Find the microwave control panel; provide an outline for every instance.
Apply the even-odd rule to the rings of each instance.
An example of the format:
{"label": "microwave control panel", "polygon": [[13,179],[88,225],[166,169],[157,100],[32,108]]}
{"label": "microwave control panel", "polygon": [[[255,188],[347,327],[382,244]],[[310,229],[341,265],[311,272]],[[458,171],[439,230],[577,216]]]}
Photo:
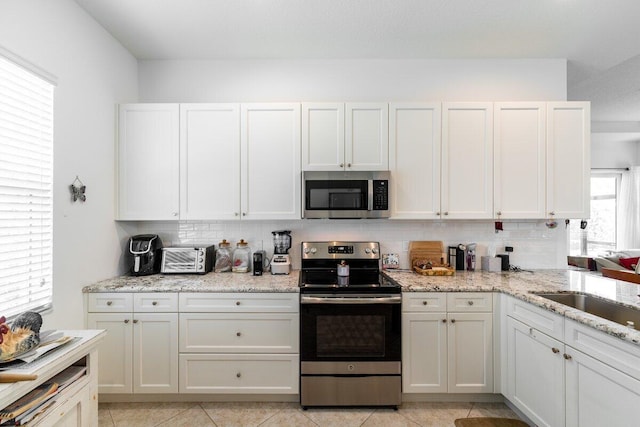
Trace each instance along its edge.
{"label": "microwave control panel", "polygon": [[373,180],[373,210],[388,210],[388,190],[389,180]]}

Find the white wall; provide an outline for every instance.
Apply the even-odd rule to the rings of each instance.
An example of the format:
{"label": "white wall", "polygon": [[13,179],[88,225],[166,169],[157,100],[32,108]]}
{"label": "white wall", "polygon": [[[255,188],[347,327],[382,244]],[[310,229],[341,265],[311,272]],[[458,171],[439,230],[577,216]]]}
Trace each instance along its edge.
{"label": "white wall", "polygon": [[469,101],[566,100],[566,60],[557,59],[480,60],[285,60],[139,61],[140,102],[223,102],[354,101]]}
{"label": "white wall", "polygon": [[[301,101],[487,101],[566,100],[566,61],[553,59],[530,60],[258,60],[210,61],[139,61],[140,102],[256,102]],[[477,242],[479,255],[485,254],[490,246],[500,254],[506,244],[515,247],[511,262],[523,268],[563,268],[566,264],[566,234],[563,226],[549,231],[543,221],[505,222],[504,231],[495,234],[493,221],[390,221],[382,220],[342,221],[302,220],[290,221],[155,222],[138,224],[137,231],[143,233],[159,233],[166,244],[216,244],[224,238],[234,243],[241,238],[249,241],[253,249],[264,249],[272,253],[271,230],[292,229],[294,246],[291,250],[294,267],[299,267],[299,242],[304,241],[343,239],[380,241],[384,251],[398,253],[407,268],[407,245],[410,240],[443,240],[444,245]]]}
{"label": "white wall", "polygon": [[592,168],[624,168],[637,165],[640,165],[640,134],[628,133],[622,133],[604,132],[602,133],[592,133],[592,137],[591,141],[592,145]]}
{"label": "white wall", "polygon": [[[137,60],[76,4],[70,0],[1,0],[0,5],[0,46],[56,76],[54,120],[54,261],[54,310],[44,316],[44,328],[80,328],[84,326],[81,288],[86,285],[118,274],[121,269],[121,245],[131,231],[114,222],[114,104],[121,102],[131,102],[137,99]],[[83,203],[71,203],[68,187],[77,175],[86,186],[87,201]]]}

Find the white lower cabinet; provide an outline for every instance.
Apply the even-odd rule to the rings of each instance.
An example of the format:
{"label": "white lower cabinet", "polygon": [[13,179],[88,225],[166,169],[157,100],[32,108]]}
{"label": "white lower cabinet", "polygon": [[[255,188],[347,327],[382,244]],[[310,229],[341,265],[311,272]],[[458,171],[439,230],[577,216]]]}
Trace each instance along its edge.
{"label": "white lower cabinet", "polygon": [[106,330],[107,334],[99,348],[100,353],[99,370],[99,393],[176,393],[178,389],[178,331],[177,294],[147,293],[88,293],[88,306],[87,323],[89,328]]}
{"label": "white lower cabinet", "polygon": [[180,293],[180,393],[298,394],[299,370],[299,324],[298,293],[227,293],[223,294],[207,293]]}
{"label": "white lower cabinet", "polygon": [[[636,424],[637,409],[640,405],[640,351],[638,347],[590,327],[567,319],[524,302],[509,298],[506,321],[507,333],[507,391],[505,395],[511,402],[538,426],[594,427],[598,426],[623,427]],[[553,337],[541,332],[537,327],[545,328]]]}
{"label": "white lower cabinet", "polygon": [[564,344],[534,329],[515,319],[507,317],[508,376],[506,397],[539,426],[559,426],[564,425],[565,413],[565,403],[564,396],[565,390],[564,367]]}
{"label": "white lower cabinet", "polygon": [[430,293],[403,293],[403,393],[489,393],[493,391],[492,293]]}

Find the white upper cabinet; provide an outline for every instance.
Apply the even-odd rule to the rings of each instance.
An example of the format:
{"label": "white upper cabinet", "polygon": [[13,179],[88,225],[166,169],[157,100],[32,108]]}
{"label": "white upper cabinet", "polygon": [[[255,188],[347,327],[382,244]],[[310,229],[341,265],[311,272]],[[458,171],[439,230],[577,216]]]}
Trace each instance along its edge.
{"label": "white upper cabinet", "polygon": [[590,218],[590,212],[590,104],[586,102],[556,102],[547,104],[547,213],[548,217],[567,218]]}
{"label": "white upper cabinet", "polygon": [[391,172],[392,197],[391,202],[391,218],[396,219],[438,219],[440,212],[440,187],[441,125],[441,107],[439,103],[392,103],[389,107],[389,168]]}
{"label": "white upper cabinet", "polygon": [[545,192],[546,156],[545,152],[546,104],[541,102],[510,102],[495,104],[494,115],[494,212],[497,219],[510,219],[545,218]]}
{"label": "white upper cabinet", "polygon": [[366,171],[389,170],[388,151],[388,105],[384,103],[310,103],[303,104],[302,123],[302,147],[303,169],[309,171]]}
{"label": "white upper cabinet", "polygon": [[117,185],[118,193],[116,218],[120,220],[177,220],[179,215],[179,104],[128,104],[119,106],[118,124],[119,134],[117,145]]}
{"label": "white upper cabinet", "polygon": [[242,104],[241,109],[241,215],[243,219],[301,219],[301,163],[300,158],[301,134],[300,119],[301,115],[300,104],[286,104]]}
{"label": "white upper cabinet", "polygon": [[343,170],[345,163],[344,104],[340,103],[311,103],[302,105],[302,157],[303,171],[334,171]]}
{"label": "white upper cabinet", "polygon": [[180,104],[180,219],[189,220],[224,219],[237,219],[240,211],[240,109],[239,104]]}
{"label": "white upper cabinet", "polygon": [[493,217],[493,103],[471,103],[455,102],[443,104],[442,135],[442,178],[441,211],[444,219],[489,219]]}

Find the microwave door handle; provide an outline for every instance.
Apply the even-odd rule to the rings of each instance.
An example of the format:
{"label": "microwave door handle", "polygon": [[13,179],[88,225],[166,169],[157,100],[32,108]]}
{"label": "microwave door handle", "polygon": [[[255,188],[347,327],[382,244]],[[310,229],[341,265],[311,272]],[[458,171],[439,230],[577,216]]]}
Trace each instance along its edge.
{"label": "microwave door handle", "polygon": [[369,179],[371,180],[368,180],[368,189],[367,200],[368,204],[367,208],[368,212],[373,210],[373,180]]}

